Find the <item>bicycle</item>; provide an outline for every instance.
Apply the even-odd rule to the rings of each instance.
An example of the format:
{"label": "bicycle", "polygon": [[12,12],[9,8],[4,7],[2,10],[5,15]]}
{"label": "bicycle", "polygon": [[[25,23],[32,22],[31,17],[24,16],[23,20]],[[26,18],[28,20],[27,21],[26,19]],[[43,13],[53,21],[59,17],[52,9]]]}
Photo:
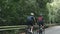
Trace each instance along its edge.
{"label": "bicycle", "polygon": [[40,25],[37,32],[39,33],[37,34],[43,34],[44,29],[42,29],[44,28]]}
{"label": "bicycle", "polygon": [[29,25],[26,29],[26,34],[34,34],[30,32],[31,29]]}

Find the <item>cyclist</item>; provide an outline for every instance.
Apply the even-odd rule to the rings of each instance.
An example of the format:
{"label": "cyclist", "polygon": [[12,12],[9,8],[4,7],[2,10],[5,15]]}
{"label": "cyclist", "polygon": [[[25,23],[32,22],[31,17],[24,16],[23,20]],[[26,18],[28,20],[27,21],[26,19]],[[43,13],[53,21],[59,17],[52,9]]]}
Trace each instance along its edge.
{"label": "cyclist", "polygon": [[39,29],[41,25],[43,29],[44,27],[44,20],[42,15],[38,15],[40,16],[37,18],[37,24],[39,25]]}
{"label": "cyclist", "polygon": [[35,17],[34,18],[34,13],[30,13],[32,14],[29,16],[27,16],[27,19],[28,27],[31,26],[30,28],[31,28],[30,32],[33,33],[33,28]]}

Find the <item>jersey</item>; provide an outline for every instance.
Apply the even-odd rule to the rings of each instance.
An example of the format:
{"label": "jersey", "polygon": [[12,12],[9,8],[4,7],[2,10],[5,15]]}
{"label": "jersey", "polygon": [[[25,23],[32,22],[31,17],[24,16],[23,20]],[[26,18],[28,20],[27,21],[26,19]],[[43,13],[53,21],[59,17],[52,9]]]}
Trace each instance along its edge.
{"label": "jersey", "polygon": [[27,19],[29,21],[33,21],[34,20],[34,16],[28,16]]}
{"label": "jersey", "polygon": [[38,21],[43,21],[43,17],[38,17]]}
{"label": "jersey", "polygon": [[34,16],[28,16],[27,19],[27,25],[29,25],[33,26],[34,22]]}
{"label": "jersey", "polygon": [[44,24],[42,15],[41,17],[38,17],[37,21],[38,19],[38,25],[43,25]]}

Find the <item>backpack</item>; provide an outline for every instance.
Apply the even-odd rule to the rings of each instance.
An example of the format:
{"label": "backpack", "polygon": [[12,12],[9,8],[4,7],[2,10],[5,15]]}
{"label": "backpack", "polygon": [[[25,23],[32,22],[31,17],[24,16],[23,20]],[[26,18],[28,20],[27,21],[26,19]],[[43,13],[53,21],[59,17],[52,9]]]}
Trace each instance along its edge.
{"label": "backpack", "polygon": [[38,17],[38,21],[43,21],[43,17]]}
{"label": "backpack", "polygon": [[34,16],[33,18],[33,16],[28,16],[27,19],[29,21],[33,21]]}

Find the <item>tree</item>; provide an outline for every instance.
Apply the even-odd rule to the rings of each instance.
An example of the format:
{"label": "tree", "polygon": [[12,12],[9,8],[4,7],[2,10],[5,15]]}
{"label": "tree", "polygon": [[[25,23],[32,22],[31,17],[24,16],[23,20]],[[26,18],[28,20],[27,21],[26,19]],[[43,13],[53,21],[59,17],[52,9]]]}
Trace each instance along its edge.
{"label": "tree", "polygon": [[39,1],[35,0],[0,0],[0,15],[1,13],[0,17],[1,15],[0,19],[0,23],[4,23],[5,24],[0,24],[1,25],[15,25],[22,24],[26,24],[26,17],[30,14],[28,13],[34,12],[36,16],[37,17],[41,12],[43,14],[46,20],[48,20],[48,18],[46,18],[48,13],[48,11],[46,7],[46,3],[49,1],[45,0],[37,0]]}

